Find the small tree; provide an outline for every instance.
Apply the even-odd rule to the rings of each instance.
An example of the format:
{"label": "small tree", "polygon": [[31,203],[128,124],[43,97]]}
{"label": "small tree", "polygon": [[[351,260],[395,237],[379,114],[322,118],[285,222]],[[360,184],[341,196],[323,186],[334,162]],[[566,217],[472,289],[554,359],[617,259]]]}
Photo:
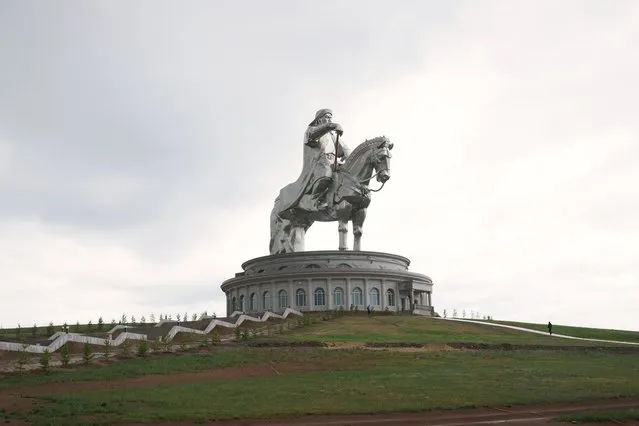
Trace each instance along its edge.
{"label": "small tree", "polygon": [[138,347],[137,355],[140,357],[146,357],[148,354],[149,349],[147,340],[140,340]]}
{"label": "small tree", "polygon": [[446,318],[447,318],[447,311],[445,308],[443,311],[443,317]]}
{"label": "small tree", "polygon": [[197,313],[193,313],[192,316],[192,321],[197,321]]}
{"label": "small tree", "polygon": [[121,319],[121,323],[123,324],[127,324],[127,318],[126,314],[123,313]]}
{"label": "small tree", "polygon": [[47,372],[51,371],[50,370],[50,363],[52,355],[48,349],[45,349],[40,359],[40,364],[42,371]]}
{"label": "small tree", "polygon": [[88,331],[92,331],[93,327],[92,321],[90,319],[87,325],[87,329]]}
{"label": "small tree", "polygon": [[94,357],[93,351],[91,345],[87,342],[84,343],[83,357],[83,361],[85,365],[91,364],[90,363]]}
{"label": "small tree", "polygon": [[453,318],[457,318],[458,314],[456,309],[453,309]]}
{"label": "small tree", "polygon": [[34,324],[32,328],[31,333],[33,338],[36,338],[37,334],[37,326],[34,322]]}
{"label": "small tree", "polygon": [[218,332],[216,331],[218,330],[213,330],[213,331],[211,335],[211,341],[212,345],[219,345],[221,342],[221,340]]}
{"label": "small tree", "polygon": [[21,340],[21,326],[19,323],[16,329],[15,328],[16,335],[16,339]]}
{"label": "small tree", "polygon": [[132,315],[131,318],[131,324],[135,324],[136,323],[136,319],[134,315]]}
{"label": "small tree", "polygon": [[181,320],[181,314],[178,313],[176,317],[178,322]]}
{"label": "small tree", "polygon": [[104,352],[103,359],[108,362],[111,356],[112,346],[111,339],[108,339],[108,338],[104,340]]}
{"label": "small tree", "polygon": [[62,331],[66,333],[68,333],[68,326],[67,322],[64,322],[63,326],[62,327]]}
{"label": "small tree", "polygon": [[69,366],[70,360],[70,355],[69,351],[68,344],[65,344],[60,350],[60,360],[63,368],[67,368]]}
{"label": "small tree", "polygon": [[28,354],[26,350],[28,346],[29,345],[23,344],[21,352],[20,350],[20,354],[16,360],[16,370],[21,373],[24,369],[28,361]]}
{"label": "small tree", "polygon": [[80,325],[79,321],[77,321],[75,327],[75,332],[78,333],[80,332]]}
{"label": "small tree", "polygon": [[466,313],[465,308],[462,312],[462,317],[465,318],[466,318]]}
{"label": "small tree", "polygon": [[99,331],[103,330],[104,322],[102,317],[100,316],[98,321],[97,328]]}
{"label": "small tree", "polygon": [[54,325],[52,321],[51,321],[47,327],[46,330],[48,336],[50,336],[54,334]]}
{"label": "small tree", "polygon": [[142,325],[146,324],[146,320],[145,316],[142,316],[140,320],[140,324]]}
{"label": "small tree", "polygon": [[112,319],[111,324],[113,326],[115,326],[117,323],[115,319]]}
{"label": "small tree", "polygon": [[155,316],[152,312],[150,315],[150,321],[151,323],[155,323],[156,322],[155,317]]}
{"label": "small tree", "polygon": [[189,317],[187,312],[185,312],[183,318],[183,319],[185,322],[189,320],[188,319]]}

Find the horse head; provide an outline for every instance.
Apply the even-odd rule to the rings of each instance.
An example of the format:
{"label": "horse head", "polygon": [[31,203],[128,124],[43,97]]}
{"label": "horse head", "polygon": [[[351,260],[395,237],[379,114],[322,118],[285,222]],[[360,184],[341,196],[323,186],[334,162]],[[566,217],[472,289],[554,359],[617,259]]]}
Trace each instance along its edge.
{"label": "horse head", "polygon": [[391,151],[393,147],[393,143],[385,136],[375,138],[379,140],[373,153],[371,159],[372,163],[377,175],[377,181],[384,183],[390,179],[390,158],[392,158]]}

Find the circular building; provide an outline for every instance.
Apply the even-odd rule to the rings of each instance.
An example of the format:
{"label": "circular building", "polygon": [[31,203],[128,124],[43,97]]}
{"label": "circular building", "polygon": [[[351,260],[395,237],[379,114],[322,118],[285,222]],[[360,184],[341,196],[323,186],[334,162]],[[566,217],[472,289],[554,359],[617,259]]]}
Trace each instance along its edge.
{"label": "circular building", "polygon": [[221,288],[227,297],[227,317],[237,311],[258,314],[266,311],[281,312],[290,307],[302,312],[341,309],[355,309],[364,310],[370,307],[376,311],[408,312],[430,316],[434,314],[431,298],[433,282],[428,276],[408,271],[410,259],[394,254],[366,251],[303,251],[254,258],[242,264],[243,271],[222,283]]}

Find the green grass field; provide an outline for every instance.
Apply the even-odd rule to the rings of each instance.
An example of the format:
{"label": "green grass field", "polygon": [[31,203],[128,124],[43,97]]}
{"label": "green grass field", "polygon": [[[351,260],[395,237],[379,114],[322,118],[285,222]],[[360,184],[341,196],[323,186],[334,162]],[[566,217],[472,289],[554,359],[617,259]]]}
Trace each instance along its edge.
{"label": "green grass field", "polygon": [[[346,343],[332,348],[253,348],[241,346],[211,347],[199,353],[160,354],[110,364],[55,371],[49,374],[32,374],[0,377],[0,407],[4,396],[17,394],[40,399],[46,403],[34,409],[0,412],[0,419],[19,419],[43,425],[109,424],[126,422],[157,423],[161,421],[187,421],[200,422],[214,419],[282,417],[310,414],[376,413],[494,405],[513,405],[553,402],[568,402],[591,398],[639,396],[639,371],[636,354],[621,354],[585,345],[572,350],[556,350],[553,345],[567,346],[570,341],[488,326],[406,316],[375,316],[357,315],[316,322],[269,338],[280,341],[320,340],[331,343]],[[436,350],[432,348],[404,350],[349,348],[367,342],[468,343],[500,343],[544,345],[544,350]]]}
{"label": "green grass field", "polygon": [[[256,350],[233,349],[223,354],[216,352],[206,356],[187,355],[165,358],[159,371],[166,373],[218,366],[213,359],[224,356],[226,366],[241,365],[246,369],[269,362],[277,369],[288,363],[302,363],[309,366],[310,370],[288,374],[195,382],[86,392],[72,392],[42,396],[50,402],[32,413],[23,414],[21,418],[44,424],[50,419],[56,419],[57,424],[82,424],[90,416],[100,415],[98,420],[106,422],[177,420],[203,421],[209,419],[268,417],[326,413],[357,413],[407,411],[500,404],[521,404],[555,401],[571,401],[585,398],[639,395],[639,371],[632,367],[634,355],[615,355],[592,351],[562,353],[560,357],[553,351],[406,352],[357,350],[302,349]],[[122,366],[112,365],[101,368],[101,373],[97,375],[90,370],[60,374],[65,380],[114,380],[122,375]],[[136,375],[152,371],[134,369]]]}

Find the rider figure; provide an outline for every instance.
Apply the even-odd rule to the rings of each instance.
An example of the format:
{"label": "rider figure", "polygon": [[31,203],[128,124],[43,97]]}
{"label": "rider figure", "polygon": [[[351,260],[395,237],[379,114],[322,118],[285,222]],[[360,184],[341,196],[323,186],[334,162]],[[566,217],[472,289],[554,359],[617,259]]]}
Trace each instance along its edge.
{"label": "rider figure", "polygon": [[319,211],[329,208],[325,198],[333,174],[336,155],[343,160],[350,155],[351,151],[339,137],[343,134],[343,129],[341,125],[332,122],[332,111],[329,109],[322,109],[316,112],[315,119],[309,125],[304,136],[305,152],[309,147],[312,151],[312,155],[304,155],[305,169],[309,167],[312,177],[310,184],[310,190],[311,198],[315,200],[315,209]]}

